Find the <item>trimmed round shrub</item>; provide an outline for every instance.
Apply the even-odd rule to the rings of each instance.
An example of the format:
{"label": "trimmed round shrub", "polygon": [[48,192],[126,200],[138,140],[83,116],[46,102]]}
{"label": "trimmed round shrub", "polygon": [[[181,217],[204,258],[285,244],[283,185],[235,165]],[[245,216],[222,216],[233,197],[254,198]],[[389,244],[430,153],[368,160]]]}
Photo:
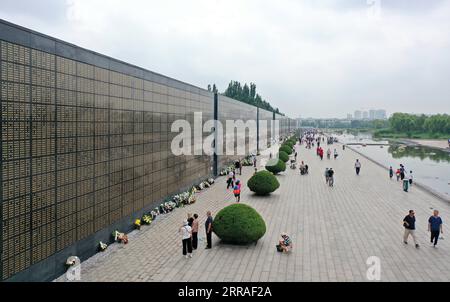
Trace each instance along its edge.
{"label": "trimmed round shrub", "polygon": [[286,163],[289,159],[289,155],[285,152],[284,151],[280,151],[278,154],[278,158],[284,162]]}
{"label": "trimmed round shrub", "polygon": [[280,185],[277,179],[271,172],[267,171],[260,171],[255,174],[248,180],[247,185],[251,191],[257,194],[258,195],[266,195],[271,193],[278,189]]}
{"label": "trimmed round shrub", "polygon": [[288,154],[288,155],[292,154],[292,147],[290,147],[287,145],[283,145],[279,148],[279,152],[283,152],[282,151]]}
{"label": "trimmed round shrub", "polygon": [[293,144],[289,142],[284,144],[282,144],[288,146],[292,149],[294,145],[295,144]]}
{"label": "trimmed round shrub", "polygon": [[269,172],[271,172],[276,175],[277,174],[286,170],[286,166],[285,162],[280,159],[274,158],[268,161],[265,167]]}
{"label": "trimmed round shrub", "polygon": [[256,242],[266,233],[266,225],[260,214],[253,208],[245,204],[236,203],[228,206],[218,212],[214,219],[212,227],[213,231],[222,241],[226,243],[242,245]]}
{"label": "trimmed round shrub", "polygon": [[285,145],[291,148],[293,147],[293,144],[290,142],[284,142],[283,145]]}

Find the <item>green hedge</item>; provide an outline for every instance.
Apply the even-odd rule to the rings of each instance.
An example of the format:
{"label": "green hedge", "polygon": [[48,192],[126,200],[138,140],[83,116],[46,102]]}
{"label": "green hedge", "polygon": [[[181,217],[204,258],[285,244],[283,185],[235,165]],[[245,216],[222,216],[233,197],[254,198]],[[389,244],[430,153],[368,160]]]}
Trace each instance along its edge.
{"label": "green hedge", "polygon": [[289,155],[285,152],[284,151],[280,151],[278,155],[278,158],[284,162],[286,163],[289,159]]}
{"label": "green hedge", "polygon": [[289,146],[292,150],[293,144],[291,142],[285,142],[281,145],[284,145]]}
{"label": "green hedge", "polygon": [[287,145],[283,145],[279,148],[279,152],[283,151],[284,152],[288,154],[288,155],[292,154],[292,147],[290,147]]}
{"label": "green hedge", "polygon": [[248,180],[247,185],[252,192],[254,192],[258,195],[266,195],[271,193],[278,189],[280,185],[277,179],[271,172],[267,171],[260,171],[255,174]]}
{"label": "green hedge", "polygon": [[219,211],[215,217],[213,223],[213,231],[223,242],[233,244],[247,244],[256,242],[266,233],[266,225],[262,217],[256,210],[249,206],[244,204],[237,203],[228,206]]}
{"label": "green hedge", "polygon": [[284,161],[280,159],[274,158],[268,161],[265,167],[269,172],[271,172],[276,175],[277,174],[286,170],[286,165]]}

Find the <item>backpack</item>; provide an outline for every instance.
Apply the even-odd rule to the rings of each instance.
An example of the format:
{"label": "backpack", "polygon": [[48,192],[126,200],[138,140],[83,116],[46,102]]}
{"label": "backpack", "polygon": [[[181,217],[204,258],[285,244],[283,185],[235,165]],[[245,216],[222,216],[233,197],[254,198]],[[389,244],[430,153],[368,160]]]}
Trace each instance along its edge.
{"label": "backpack", "polygon": [[278,252],[283,252],[283,250],[280,245],[276,245],[276,248]]}
{"label": "backpack", "polygon": [[233,191],[235,195],[236,194],[240,194],[240,191],[239,186],[235,185],[233,189],[235,190]]}

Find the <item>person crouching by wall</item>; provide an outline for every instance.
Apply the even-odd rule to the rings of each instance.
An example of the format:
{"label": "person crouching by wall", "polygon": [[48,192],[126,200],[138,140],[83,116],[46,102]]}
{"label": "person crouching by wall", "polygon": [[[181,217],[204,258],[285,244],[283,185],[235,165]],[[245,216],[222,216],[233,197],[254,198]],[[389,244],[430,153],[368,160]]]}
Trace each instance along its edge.
{"label": "person crouching by wall", "polygon": [[289,236],[285,233],[282,233],[281,236],[281,240],[279,240],[279,244],[276,246],[278,251],[281,252],[289,252],[293,247],[292,241]]}

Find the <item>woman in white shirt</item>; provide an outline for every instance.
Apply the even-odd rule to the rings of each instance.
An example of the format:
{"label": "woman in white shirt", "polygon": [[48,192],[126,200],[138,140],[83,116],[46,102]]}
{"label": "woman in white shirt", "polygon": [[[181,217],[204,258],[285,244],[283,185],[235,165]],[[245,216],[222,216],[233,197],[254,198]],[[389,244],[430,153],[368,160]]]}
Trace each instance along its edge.
{"label": "woman in white shirt", "polygon": [[188,225],[188,221],[184,219],[183,224],[179,231],[181,233],[182,237],[183,255],[187,258],[192,258],[192,238],[191,240],[192,231],[191,227]]}

